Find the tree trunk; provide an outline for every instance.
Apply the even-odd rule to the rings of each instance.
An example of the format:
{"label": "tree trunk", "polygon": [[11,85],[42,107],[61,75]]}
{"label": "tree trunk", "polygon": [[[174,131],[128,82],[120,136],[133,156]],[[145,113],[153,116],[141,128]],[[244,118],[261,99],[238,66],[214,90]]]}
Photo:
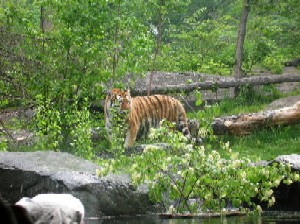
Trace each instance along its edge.
{"label": "tree trunk", "polygon": [[[249,0],[244,0],[244,4],[240,20],[240,24],[239,26],[237,42],[236,51],[235,67],[234,74],[235,78],[240,78],[244,75],[243,72],[242,68],[243,54],[243,49],[244,41],[246,33],[246,28],[247,20],[250,9]],[[235,93],[237,96],[239,92],[239,88],[235,88]]]}
{"label": "tree trunk", "polygon": [[[120,28],[120,23],[118,20],[115,25],[115,27],[113,39],[113,44],[114,44],[113,48],[112,65],[112,77],[116,77],[118,63],[119,61],[119,56],[120,50],[118,44],[119,46],[119,42],[120,34],[119,36]],[[117,4],[117,12],[119,19],[121,15],[121,1],[119,0]]]}
{"label": "tree trunk", "polygon": [[213,130],[213,133],[217,135],[230,134],[239,136],[243,136],[249,134],[254,131],[258,129],[272,127],[280,125],[288,125],[293,124],[300,123],[300,100],[291,107],[285,107],[281,109],[275,110],[266,111],[258,113],[238,115],[228,116],[229,117],[218,118],[214,119],[212,126]]}
{"label": "tree trunk", "polygon": [[157,56],[160,54],[161,50],[162,39],[163,25],[164,16],[163,15],[163,8],[165,4],[164,0],[161,0],[160,3],[160,7],[158,13],[158,19],[157,30],[156,43],[155,47],[154,56],[151,66],[151,72],[149,77],[149,81],[147,89],[147,93],[148,97],[151,93],[151,91],[152,85],[153,75],[155,68]]}

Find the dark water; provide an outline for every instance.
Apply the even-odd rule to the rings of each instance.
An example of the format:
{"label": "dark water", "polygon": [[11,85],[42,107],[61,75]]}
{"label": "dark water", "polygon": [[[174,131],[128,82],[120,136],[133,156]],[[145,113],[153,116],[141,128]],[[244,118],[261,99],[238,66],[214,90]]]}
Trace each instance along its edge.
{"label": "dark water", "polygon": [[161,219],[157,217],[150,216],[144,217],[119,218],[109,219],[86,219],[84,224],[220,224],[239,224],[237,223],[246,224],[293,224],[300,223],[300,213],[298,212],[285,213],[277,212],[273,212],[269,213],[266,213],[260,216],[252,215],[241,216],[221,217],[206,218],[186,219]]}

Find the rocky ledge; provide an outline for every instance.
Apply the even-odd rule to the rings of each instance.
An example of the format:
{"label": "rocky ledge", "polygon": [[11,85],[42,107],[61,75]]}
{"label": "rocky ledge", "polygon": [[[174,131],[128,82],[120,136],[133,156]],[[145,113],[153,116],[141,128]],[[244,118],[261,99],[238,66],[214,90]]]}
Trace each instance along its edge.
{"label": "rocky ledge", "polygon": [[[0,152],[0,195],[11,203],[14,203],[23,197],[32,197],[38,194],[45,193],[69,193],[80,199],[85,207],[86,217],[112,216],[144,214],[151,212],[160,212],[157,206],[150,202],[147,194],[147,190],[137,189],[132,186],[129,175],[125,174],[115,175],[110,175],[104,178],[100,178],[95,174],[96,169],[100,169],[100,167],[93,163],[76,157],[67,153],[55,152]],[[300,211],[300,182],[288,186],[284,185],[280,185],[275,191],[276,203],[270,210],[287,210]],[[300,155],[288,155],[277,157],[274,161],[287,163],[291,164],[293,169],[299,171],[300,169]]]}
{"label": "rocky ledge", "polygon": [[23,197],[32,197],[38,194],[45,193],[68,193],[80,199],[84,206],[86,213],[86,217],[114,216],[121,215],[129,215],[144,214],[150,211],[155,211],[155,206],[149,201],[147,193],[142,191],[137,190],[131,185],[129,175],[124,174],[118,175],[110,175],[104,178],[99,178],[96,174],[96,169],[100,169],[100,167],[90,162],[76,157],[67,153],[55,152],[0,152],[0,195],[10,203],[14,203]]}
{"label": "rocky ledge", "polygon": [[[264,209],[266,210],[283,211],[300,211],[300,182],[296,182],[290,185],[286,185],[282,183],[274,190],[274,194],[276,199],[276,201],[275,205],[270,208],[265,207]],[[300,155],[296,154],[291,154],[293,155],[283,155],[279,156],[273,161],[269,163],[275,162],[282,163],[288,163],[290,164],[293,171],[300,172]]]}

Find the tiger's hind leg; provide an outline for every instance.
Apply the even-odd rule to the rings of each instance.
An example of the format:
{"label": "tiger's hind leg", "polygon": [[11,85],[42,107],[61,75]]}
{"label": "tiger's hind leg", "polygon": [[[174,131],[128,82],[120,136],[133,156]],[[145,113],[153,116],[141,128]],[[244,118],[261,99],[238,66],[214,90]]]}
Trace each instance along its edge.
{"label": "tiger's hind leg", "polygon": [[129,149],[128,148],[133,146],[137,137],[138,130],[138,126],[134,125],[132,125],[128,130],[126,134],[125,142],[124,145],[125,149]]}

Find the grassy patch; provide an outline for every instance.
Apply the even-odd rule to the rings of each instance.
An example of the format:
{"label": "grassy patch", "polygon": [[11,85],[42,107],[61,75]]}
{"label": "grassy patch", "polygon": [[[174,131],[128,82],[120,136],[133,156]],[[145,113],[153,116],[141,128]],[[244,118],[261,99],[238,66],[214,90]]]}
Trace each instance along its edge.
{"label": "grassy patch", "polygon": [[[300,124],[295,124],[297,125],[277,127],[259,130],[247,136],[242,137],[234,136],[220,136],[219,139],[223,142],[229,142],[233,151],[237,152],[244,157],[249,157],[255,160],[260,159],[267,160],[271,160],[280,155],[297,153],[295,154],[300,154]],[[227,99],[223,100],[217,105],[213,105],[204,109],[201,113],[203,119],[210,121],[214,118],[226,115],[233,115],[249,113],[254,113],[265,110],[266,107],[272,102],[277,99],[289,96],[299,95],[299,91],[296,91],[285,94],[279,93],[274,87],[274,85],[262,87],[260,93],[251,87],[243,88],[241,96],[235,99]],[[189,118],[194,118],[196,114],[189,114]],[[212,147],[218,150],[218,143]]]}
{"label": "grassy patch", "polygon": [[240,96],[234,99],[225,99],[220,102],[220,107],[221,115],[228,114],[252,113],[260,111],[265,109],[265,107],[275,100],[279,98],[285,96],[278,91],[274,85],[266,85],[259,88],[251,86],[245,86],[241,88]]}
{"label": "grassy patch", "polygon": [[252,159],[257,160],[255,159],[271,160],[280,155],[289,154],[300,154],[300,124],[295,125],[261,130],[250,135],[242,137],[230,136],[223,136],[221,141],[229,141],[231,145],[233,150],[237,152],[242,156],[246,156]]}

